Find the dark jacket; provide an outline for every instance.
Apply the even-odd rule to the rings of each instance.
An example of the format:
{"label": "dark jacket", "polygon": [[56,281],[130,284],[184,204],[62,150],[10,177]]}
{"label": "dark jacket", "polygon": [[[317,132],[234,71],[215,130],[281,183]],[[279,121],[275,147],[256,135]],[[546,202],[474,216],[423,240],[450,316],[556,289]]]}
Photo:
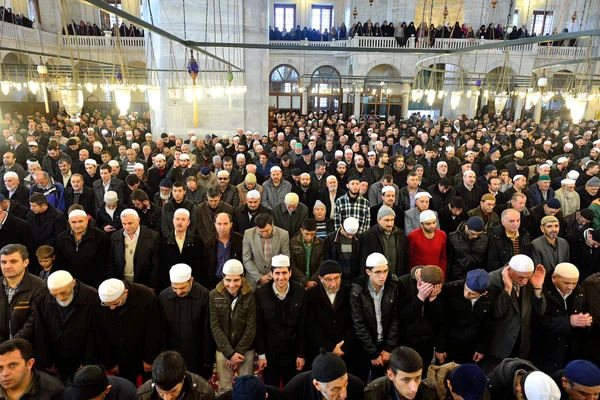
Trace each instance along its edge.
{"label": "dark jacket", "polygon": [[[397,400],[398,398],[395,387],[392,382],[387,376],[383,376],[374,380],[364,388],[364,400]],[[417,392],[413,400],[436,400],[438,399],[436,391],[426,380],[420,383],[420,384]]]}
{"label": "dark jacket", "polygon": [[38,247],[42,245],[49,245],[54,247],[57,243],[57,236],[66,229],[66,218],[64,214],[53,206],[49,204],[43,222],[40,218],[40,215],[36,214],[32,211],[27,215],[26,222],[32,227],[34,235],[35,245]]}
{"label": "dark jacket", "polygon": [[485,267],[485,257],[488,245],[488,235],[484,232],[475,239],[470,239],[465,231],[466,222],[462,222],[457,229],[457,230],[449,235],[447,247],[448,253],[448,264],[447,281],[452,281],[466,278],[467,273],[472,270]]}
{"label": "dark jacket", "polygon": [[530,185],[526,193],[527,199],[526,205],[528,209],[541,204],[542,204],[547,200],[554,198],[555,194],[553,188],[548,188],[547,193],[547,197],[545,201],[543,197],[542,193],[539,187],[536,182],[536,184]]}
{"label": "dark jacket", "polygon": [[289,234],[290,239],[291,238],[298,234],[303,223],[309,216],[309,212],[307,206],[301,203],[298,203],[297,207],[290,215],[284,202],[283,203],[277,204],[272,208],[272,213],[274,221],[274,225],[286,230]]}
{"label": "dark jacket", "polygon": [[[490,272],[497,270],[507,265],[514,254],[512,241],[506,236],[504,226],[499,225],[488,232],[489,238],[489,246],[487,256],[488,258],[486,271]],[[529,234],[525,229],[519,228],[520,248],[520,252],[523,254],[527,254],[529,244],[530,244]]]}
{"label": "dark jacket", "polygon": [[[569,361],[578,358],[581,340],[586,329],[572,327],[570,321],[571,314],[587,313],[586,295],[582,285],[577,285],[571,294],[567,297],[565,310],[565,302],[549,276],[544,284],[543,292],[546,299],[546,309],[543,315],[534,315],[532,319],[532,341],[531,360],[540,370],[548,374],[552,374],[565,366]],[[583,353],[581,358],[586,358]]]}
{"label": "dark jacket", "polygon": [[271,210],[265,207],[261,204],[255,212],[254,210],[252,219],[250,218],[248,210],[247,205],[241,205],[233,210],[233,230],[243,236],[244,232],[248,229],[256,226],[253,220],[255,216],[261,213],[265,213],[270,214]]}
{"label": "dark jacket", "polygon": [[28,205],[22,205],[15,201],[11,200],[7,212],[25,221],[28,214],[30,210]]}
{"label": "dark jacket", "polygon": [[15,201],[24,206],[29,206],[29,201],[30,193],[24,185],[20,183],[11,198],[9,195],[8,189],[3,189],[1,193],[7,199]]}
{"label": "dark jacket", "polygon": [[118,365],[120,371],[119,376],[134,381],[143,370],[143,361],[151,365],[159,353],[160,345],[160,329],[156,326],[160,319],[159,303],[156,295],[147,287],[127,281],[123,281],[128,294],[125,304],[112,310],[108,307],[102,307],[96,317],[98,323],[95,331],[99,346],[100,361],[107,369],[111,369]]}
{"label": "dark jacket", "polygon": [[[183,390],[186,393],[185,400],[211,400],[215,398],[214,390],[204,378],[191,372],[187,372]],[[137,392],[136,400],[159,400],[160,398],[155,389],[154,385],[150,379],[140,387]]]}
{"label": "dark jacket", "polygon": [[520,358],[505,358],[500,364],[496,366],[492,373],[487,376],[487,388],[490,394],[492,400],[515,400],[516,398],[514,390],[514,385],[515,375],[518,370],[522,370],[526,372],[536,371],[537,369],[531,362]]}
{"label": "dark jacket", "polygon": [[467,212],[475,208],[480,205],[480,200],[484,193],[482,188],[475,184],[470,192],[465,185],[461,183],[462,184],[457,185],[454,187],[456,191],[455,196],[459,196],[463,198],[465,203],[464,211]]}
{"label": "dark jacket", "polygon": [[326,248],[325,260],[333,260],[338,262],[342,267],[342,279],[346,282],[353,282],[361,273],[359,266],[359,253],[360,249],[359,245],[359,241],[356,234],[352,240],[352,258],[353,262],[350,268],[344,268],[342,261],[342,253],[340,241],[341,231],[340,233],[341,228],[328,234],[325,240],[325,250]]}
{"label": "dark jacket", "polygon": [[[398,205],[405,211],[409,210],[411,208],[410,203],[410,196],[407,185],[406,187],[400,188],[399,193]],[[415,194],[419,192],[425,192],[425,190],[419,187],[418,187],[415,193]]]}
{"label": "dark jacket", "polygon": [[426,189],[431,195],[430,204],[429,209],[436,211],[440,211],[444,208],[447,208],[453,198],[456,195],[456,191],[454,187],[449,187],[447,193],[441,193],[437,183],[430,186]]}
{"label": "dark jacket", "polygon": [[[361,234],[360,239],[359,265],[364,269],[359,272],[364,273],[367,257],[374,252],[379,252],[387,257],[389,256],[384,250],[383,238],[380,236],[386,234],[382,232],[381,227],[377,224]],[[390,235],[394,236],[389,240],[394,240],[396,252],[395,269],[390,268],[389,274],[402,275],[410,271],[409,259],[409,246],[407,236],[403,230],[395,227]]]}
{"label": "dark jacket", "polygon": [[444,305],[439,296],[431,303],[428,298],[424,303],[417,296],[418,292],[417,281],[413,271],[412,273],[404,275],[399,278],[398,311],[397,309],[400,323],[400,337],[399,342],[408,346],[415,345],[425,345],[430,344],[433,349],[435,339],[438,335],[444,311]]}
{"label": "dark jacket", "polygon": [[597,364],[600,362],[600,349],[597,344],[600,339],[600,272],[591,275],[583,281],[581,285],[585,291],[587,302],[588,313],[592,316],[593,320],[592,326],[586,331],[581,346],[581,351],[586,353],[585,359],[589,360]]}
{"label": "dark jacket", "polygon": [[[93,182],[93,191],[96,202],[96,207],[98,208],[104,206],[104,195],[105,195],[103,183],[101,179]],[[108,191],[113,191],[117,193],[118,198],[121,203],[124,199],[124,194],[125,186],[124,182],[113,177],[112,176],[109,185]]]}
{"label": "dark jacket", "polygon": [[192,232],[196,232],[197,228],[197,210],[194,203],[184,198],[181,203],[177,204],[175,200],[172,198],[163,205],[161,216],[161,232],[163,237],[167,237],[174,230],[173,221],[175,211],[180,208],[185,208],[190,214],[190,221],[189,230]]}
{"label": "dark jacket", "polygon": [[56,248],[56,261],[54,267],[55,270],[63,269],[70,272],[73,277],[92,287],[97,288],[102,282],[108,278],[108,266],[110,245],[110,241],[107,234],[99,229],[88,226],[88,229],[82,238],[81,242],[77,245],[70,229],[64,231],[58,236]]}
{"label": "dark jacket", "polygon": [[[97,209],[96,202],[93,191],[88,186],[84,186],[78,202],[84,209],[86,213],[90,215],[94,218],[96,217],[96,211]],[[74,204],[74,191],[72,187],[67,187],[69,188],[65,188],[65,206],[68,211],[70,206]]]}
{"label": "dark jacket", "polygon": [[137,213],[140,218],[140,224],[146,226],[155,231],[161,234],[161,218],[162,208],[153,203],[151,203],[149,208],[144,211],[139,210],[136,208]]}
{"label": "dark jacket", "polygon": [[[160,237],[158,233],[145,226],[139,225],[140,230],[134,254],[134,282],[156,289],[158,286],[158,269],[159,261],[158,254]],[[108,276],[111,278],[124,279],[126,241],[124,234],[124,230],[120,229],[112,234],[110,240],[110,253],[108,263]]]}
{"label": "dark jacket", "polygon": [[257,331],[255,341],[257,355],[265,354],[268,361],[269,367],[288,366],[295,363],[296,358],[303,357],[305,350],[305,331],[306,297],[304,288],[300,283],[289,280],[290,287],[289,292],[284,300],[279,300],[275,295],[273,289],[274,282],[270,282],[257,288],[256,293],[257,323]]}
{"label": "dark jacket", "polygon": [[344,341],[342,348],[345,354],[344,358],[346,362],[354,349],[355,338],[354,327],[351,314],[350,295],[352,285],[346,282],[342,282],[336,296],[333,304],[332,304],[322,283],[318,281],[317,285],[310,288],[306,291],[307,297],[307,309],[312,311],[307,313],[306,319],[307,351],[311,356],[316,356],[320,348],[324,348],[329,352],[333,351],[339,342]]}
{"label": "dark jacket", "polygon": [[[531,347],[531,324],[532,314],[542,315],[546,308],[546,301],[544,295],[539,300],[535,295],[531,283],[520,288],[520,298],[517,298],[514,287],[510,296],[504,289],[504,284],[502,278],[502,270],[498,269],[490,273],[490,295],[494,302],[493,311],[493,329],[487,353],[499,358],[507,358],[514,352],[523,358],[528,358]],[[514,349],[519,337],[519,349]]]}
{"label": "dark jacket", "polygon": [[104,206],[99,207],[96,212],[96,224],[98,228],[103,230],[108,224],[118,230],[123,228],[122,223],[120,217],[121,212],[127,208],[124,204],[119,202],[112,217],[107,213]]}
{"label": "dark jacket", "polygon": [[578,269],[580,273],[579,282],[583,282],[587,277],[600,271],[600,248],[596,248],[587,244],[585,231],[574,230],[567,235],[566,239],[569,244],[570,254],[570,262],[574,264]]}
{"label": "dark jacket", "polygon": [[[207,289],[212,290],[221,281],[221,277],[216,277],[217,267],[217,253],[218,245],[216,236],[211,236],[204,245],[204,255],[203,259],[204,261],[201,276],[199,277],[200,281]],[[243,236],[232,230],[230,238],[231,246],[229,259],[235,259],[243,263],[243,257],[242,246]]]}
{"label": "dark jacket", "polygon": [[65,388],[61,381],[51,375],[36,368],[32,369],[34,383],[26,394],[24,394],[20,399],[25,400],[62,400]]}
{"label": "dark jacket", "polygon": [[[95,327],[94,315],[99,311],[100,301],[96,289],[77,281],[74,297],[70,305],[65,308],[59,306],[53,296],[47,291],[42,294],[38,300],[35,322],[35,344],[36,364],[38,368],[45,369],[56,366],[61,377],[67,378],[79,369],[80,365],[86,365],[94,363],[99,358],[94,331]],[[59,308],[66,313],[64,320]]]}
{"label": "dark jacket", "polygon": [[14,216],[14,215],[9,212],[0,230],[0,248],[1,248],[8,244],[20,244],[26,246],[30,256],[30,265],[33,260],[35,252],[38,246],[36,246],[33,232],[31,226],[23,220]]}
{"label": "dark jacket", "polygon": [[457,216],[453,215],[449,207],[447,206],[438,212],[438,218],[440,229],[445,232],[447,236],[456,231],[456,230],[461,223],[467,221],[469,217],[465,208],[462,213]]}
{"label": "dark jacket", "polygon": [[324,259],[325,252],[324,241],[315,236],[313,239],[312,248],[308,269],[307,272],[307,262],[306,258],[307,252],[304,247],[302,236],[301,232],[289,241],[290,259],[290,265],[293,271],[291,279],[302,284],[302,285],[306,285],[308,281],[318,282],[318,277],[319,267]]}
{"label": "dark jacket", "polygon": [[467,213],[469,217],[477,216],[483,219],[485,223],[485,231],[488,231],[501,224],[500,217],[496,212],[492,211],[488,218],[484,218],[483,212],[480,205]]}
{"label": "dark jacket", "polygon": [[568,243],[565,239],[558,237],[556,239],[556,248],[553,247],[543,235],[534,240],[530,244],[530,255],[535,265],[542,264],[545,268],[548,275],[552,273],[557,264],[564,262],[570,262],[570,251]]}
{"label": "dark jacket", "polygon": [[212,365],[214,358],[214,350],[210,331],[209,308],[209,291],[194,281],[189,293],[184,297],[180,297],[170,288],[164,289],[159,296],[159,300],[161,312],[163,349],[175,350],[181,354],[185,360],[186,366],[189,371],[201,371],[204,365]]}
{"label": "dark jacket", "polygon": [[460,363],[465,361],[458,359],[461,353],[469,352],[469,361],[473,356],[475,351],[485,355],[491,332],[492,303],[489,294],[482,295],[474,304],[464,297],[464,291],[465,279],[447,283],[440,294],[444,309],[441,326],[435,345],[436,351],[440,353],[447,352],[449,357],[448,361],[453,361]]}
{"label": "dark jacket", "polygon": [[[350,295],[351,312],[357,339],[362,351],[372,360],[377,359],[380,353],[377,349],[377,323],[374,303],[368,288],[369,282],[369,276],[365,274],[355,280],[352,287]],[[381,308],[383,331],[383,350],[390,352],[399,344],[399,322],[397,314],[398,290],[398,280],[395,275],[389,274],[384,286],[384,290],[383,297],[381,301]]]}
{"label": "dark jacket", "polygon": [[202,256],[204,252],[204,245],[199,235],[193,234],[188,230],[186,234],[181,253],[175,238],[175,232],[173,232],[166,238],[161,239],[158,246],[158,292],[170,286],[170,282],[169,271],[172,266],[178,263],[183,263],[189,265],[192,269],[192,275],[196,281],[202,284],[203,269],[206,265]]}
{"label": "dark jacket", "polygon": [[[321,400],[324,398],[320,391],[316,389],[313,383],[314,378],[311,370],[299,373],[286,384],[283,390],[283,393],[286,400]],[[363,392],[365,385],[359,378],[351,374],[348,374],[348,384],[346,388],[347,394],[346,400],[364,400]]]}
{"label": "dark jacket", "polygon": [[231,306],[231,297],[222,281],[210,293],[210,325],[217,348],[227,359],[231,358],[236,352],[243,355],[254,347],[254,341],[256,333],[256,300],[250,284],[244,279],[236,297],[237,301],[232,311]]}
{"label": "dark jacket", "polygon": [[10,339],[20,338],[25,339],[31,342],[34,337],[34,326],[38,305],[36,300],[46,292],[46,282],[40,278],[29,273],[25,269],[25,273],[11,302],[9,304],[4,281],[4,279],[0,279],[0,344]]}

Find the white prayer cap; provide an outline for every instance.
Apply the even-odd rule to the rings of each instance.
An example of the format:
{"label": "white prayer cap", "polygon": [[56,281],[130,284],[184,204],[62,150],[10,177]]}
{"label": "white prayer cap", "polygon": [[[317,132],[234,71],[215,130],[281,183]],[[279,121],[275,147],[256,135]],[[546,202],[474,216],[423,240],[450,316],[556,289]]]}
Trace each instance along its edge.
{"label": "white prayer cap", "polygon": [[569,150],[573,149],[573,144],[571,143],[566,143],[564,146],[565,149],[569,149]]}
{"label": "white prayer cap", "polygon": [[100,147],[98,148],[103,149],[103,145],[100,143],[102,142],[96,141],[94,143],[93,141],[93,146],[96,147]]}
{"label": "white prayer cap", "polygon": [[340,165],[344,165],[347,166],[346,162],[342,161],[339,161],[336,166],[336,167]]}
{"label": "white prayer cap", "polygon": [[138,168],[145,169],[143,164],[141,163],[135,163],[134,165],[134,169],[140,169]]}
{"label": "white prayer cap", "polygon": [[217,174],[218,177],[229,177],[229,172],[226,170],[220,170]]}
{"label": "white prayer cap", "polygon": [[84,165],[93,165],[97,166],[97,162],[93,159],[89,158],[85,160]]}
{"label": "white prayer cap", "polygon": [[107,191],[104,195],[104,202],[107,204],[114,204],[118,202],[118,194],[114,191]]}
{"label": "white prayer cap", "polygon": [[49,290],[58,289],[66,286],[72,282],[74,278],[72,276],[69,272],[63,270],[59,270],[54,272],[48,277],[47,282],[47,286]]}
{"label": "white prayer cap", "polygon": [[476,175],[474,171],[470,170],[468,170],[463,173],[463,177],[468,176],[466,175],[471,174]]}
{"label": "white prayer cap", "polygon": [[376,152],[372,150],[368,152],[368,156],[376,155]]}
{"label": "white prayer cap", "polygon": [[552,145],[552,142],[548,140],[547,140],[542,143],[545,145]]}
{"label": "white prayer cap", "polygon": [[334,156],[336,157],[341,156],[339,157],[343,156],[344,153],[340,150],[336,150],[338,151],[335,151]]}
{"label": "white prayer cap", "polygon": [[290,265],[290,260],[288,256],[286,255],[281,254],[272,257],[271,267],[275,268],[280,267],[289,267]]}
{"label": "white prayer cap", "polygon": [[161,154],[157,154],[159,155],[156,155],[155,159],[161,159],[166,161],[166,159],[165,155]]}
{"label": "white prayer cap", "polygon": [[299,201],[299,195],[293,192],[289,192],[291,193],[286,194],[284,200],[285,203],[288,204],[292,204],[290,205],[297,204]]}
{"label": "white prayer cap", "polygon": [[435,213],[431,210],[426,210],[422,212],[421,212],[419,217],[419,221],[422,223],[429,221],[436,220],[437,220],[437,217]]}
{"label": "white prayer cap", "polygon": [[124,133],[126,133],[126,136],[132,136],[133,134],[134,133],[130,130],[128,130]]}
{"label": "white prayer cap", "polygon": [[190,158],[189,154],[185,153],[181,153],[183,154],[180,154],[179,159],[182,160],[184,159],[189,161],[190,159]]}
{"label": "white prayer cap", "polygon": [[260,199],[261,197],[260,192],[257,190],[249,190],[246,196],[247,199]]}
{"label": "white prayer cap", "polygon": [[118,167],[119,165],[118,161],[114,160],[110,160],[108,163],[109,166],[114,167]]}
{"label": "white prayer cap", "polygon": [[138,143],[132,143],[131,148],[134,149],[139,149],[140,147]]}
{"label": "white prayer cap", "polygon": [[80,216],[88,218],[87,217],[87,213],[83,210],[73,210],[68,214],[68,218],[70,219],[74,217]]}
{"label": "white prayer cap", "polygon": [[415,200],[422,197],[432,198],[432,197],[428,192],[424,191],[422,192],[420,192],[416,193],[415,198]]}
{"label": "white prayer cap", "polygon": [[281,168],[279,166],[275,166],[271,168],[270,171],[270,172],[277,171],[282,172]]}
{"label": "white prayer cap", "polygon": [[521,178],[525,178],[524,175],[518,174],[514,176],[513,181],[515,181]]}
{"label": "white prayer cap", "polygon": [[469,150],[464,154],[466,155],[475,154],[475,152],[471,150]]}
{"label": "white prayer cap", "polygon": [[188,218],[190,217],[190,213],[187,209],[183,208],[178,208],[180,209],[175,210],[174,215],[175,216],[179,214],[185,214]]}
{"label": "white prayer cap", "polygon": [[446,151],[450,151],[454,150],[454,147],[450,146],[447,146],[446,149]]}
{"label": "white prayer cap", "polygon": [[359,220],[353,217],[347,217],[343,222],[343,227],[345,231],[349,234],[356,234],[359,228]]}
{"label": "white prayer cap", "polygon": [[572,170],[567,173],[567,177],[574,180],[577,180],[579,176],[579,172],[575,170]]}
{"label": "white prayer cap", "polygon": [[569,185],[577,183],[576,182],[576,181],[572,179],[566,178],[568,179],[563,179],[561,182],[561,186]]}
{"label": "white prayer cap", "polygon": [[112,278],[106,280],[100,285],[98,289],[98,293],[100,300],[104,303],[108,303],[112,302],[116,300],[125,292],[125,287],[124,282],[118,279]]}
{"label": "white prayer cap", "polygon": [[548,166],[552,166],[553,164],[554,163],[550,160],[547,160],[546,163]]}
{"label": "white prayer cap", "polygon": [[561,394],[559,387],[551,377],[540,371],[533,371],[527,375],[524,384],[524,389],[525,395],[528,400],[560,400]]}
{"label": "white prayer cap", "polygon": [[190,280],[192,276],[192,268],[188,265],[183,263],[179,263],[172,266],[169,271],[170,281],[173,283],[181,283],[186,282]]}
{"label": "white prayer cap", "polygon": [[192,136],[190,139],[191,142],[194,142],[198,140],[199,139],[195,136]]}
{"label": "white prayer cap", "polygon": [[564,278],[573,279],[579,279],[579,273],[578,269],[573,263],[564,262],[556,265],[555,269],[553,273]]}
{"label": "white prayer cap", "polygon": [[516,157],[519,158],[523,158],[524,156],[524,152],[520,150],[519,150],[514,153],[515,158]]}
{"label": "white prayer cap", "polygon": [[242,264],[239,260],[233,259],[229,259],[231,260],[226,261],[223,266],[223,275],[242,275],[244,272],[244,268]]}
{"label": "white prayer cap", "polygon": [[388,265],[388,261],[384,255],[380,253],[376,252],[372,253],[367,257],[366,262],[366,267],[369,268],[373,268],[379,266]]}
{"label": "white prayer cap", "polygon": [[448,164],[444,161],[440,161],[437,163],[437,166],[444,165],[448,166],[446,165]]}
{"label": "white prayer cap", "polygon": [[124,216],[131,215],[137,218],[139,218],[138,212],[133,209],[129,208],[122,210],[120,217],[122,220]]}
{"label": "white prayer cap", "polygon": [[557,159],[557,163],[560,164],[561,164],[568,161],[568,158],[564,157],[560,157]]}
{"label": "white prayer cap", "polygon": [[104,129],[102,131],[101,129],[101,134],[104,135],[106,135],[108,132],[108,130]]}
{"label": "white prayer cap", "polygon": [[4,178],[13,178],[19,179],[19,177],[17,173],[13,171],[9,171],[5,173]]}
{"label": "white prayer cap", "polygon": [[508,263],[511,268],[512,269],[518,272],[534,272],[535,268],[533,261],[530,257],[522,254],[519,254],[512,257]]}
{"label": "white prayer cap", "polygon": [[382,188],[381,192],[383,193],[381,194],[384,194],[391,191],[391,192],[395,192],[395,188],[394,187],[390,185],[391,186],[386,186]]}
{"label": "white prayer cap", "polygon": [[33,146],[38,147],[38,143],[35,141],[30,141],[29,143],[28,141],[28,146]]}
{"label": "white prayer cap", "polygon": [[245,159],[245,155],[241,153],[239,153],[236,155],[236,159]]}
{"label": "white prayer cap", "polygon": [[345,152],[345,153],[352,154],[353,154],[353,150],[349,148],[350,149],[346,149]]}

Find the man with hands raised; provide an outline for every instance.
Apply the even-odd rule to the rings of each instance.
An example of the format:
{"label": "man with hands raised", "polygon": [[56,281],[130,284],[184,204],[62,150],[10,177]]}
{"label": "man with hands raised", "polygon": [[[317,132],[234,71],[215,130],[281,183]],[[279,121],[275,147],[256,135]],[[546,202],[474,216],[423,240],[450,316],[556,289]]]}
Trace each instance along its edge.
{"label": "man with hands raised", "polygon": [[539,316],[544,314],[546,307],[546,301],[543,291],[543,287],[546,271],[542,265],[535,266],[531,258],[521,253],[512,257],[506,267],[490,272],[490,292],[494,303],[492,315],[492,335],[488,347],[488,353],[482,362],[482,367],[488,374],[503,359],[511,357],[528,358],[531,350],[531,324],[532,314]]}

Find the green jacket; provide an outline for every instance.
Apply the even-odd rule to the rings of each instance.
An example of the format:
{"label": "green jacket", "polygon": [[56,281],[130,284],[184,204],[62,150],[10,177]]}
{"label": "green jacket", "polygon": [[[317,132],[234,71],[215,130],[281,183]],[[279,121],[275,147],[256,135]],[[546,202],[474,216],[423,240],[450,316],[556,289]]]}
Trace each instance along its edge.
{"label": "green jacket", "polygon": [[302,239],[302,235],[301,233],[291,239],[289,243],[290,255],[290,265],[293,271],[291,279],[305,286],[308,281],[317,281],[320,264],[324,261],[325,251],[324,241],[315,236],[313,240],[312,248],[310,256],[309,272],[307,278],[307,252],[304,247]]}
{"label": "green jacket", "polygon": [[228,359],[236,353],[244,354],[253,348],[254,340],[256,333],[256,308],[255,297],[251,287],[244,277],[238,293],[238,297],[235,306],[232,311],[230,297],[222,281],[209,293],[210,311],[210,322],[211,328],[218,350]]}

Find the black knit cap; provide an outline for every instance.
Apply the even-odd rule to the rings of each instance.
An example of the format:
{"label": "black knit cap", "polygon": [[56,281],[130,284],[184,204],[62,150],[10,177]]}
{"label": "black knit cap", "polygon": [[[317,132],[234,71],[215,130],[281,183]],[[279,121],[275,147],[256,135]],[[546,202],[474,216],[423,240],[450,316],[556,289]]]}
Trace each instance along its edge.
{"label": "black knit cap", "polygon": [[70,377],[68,381],[68,388],[65,393],[64,398],[67,400],[72,399],[74,400],[89,399],[97,397],[103,393],[109,385],[109,381],[103,366],[99,365],[86,365]]}
{"label": "black knit cap", "polygon": [[333,260],[326,260],[320,265],[319,270],[319,275],[322,276],[333,273],[342,273],[342,269],[339,263]]}
{"label": "black knit cap", "polygon": [[312,367],[312,374],[314,379],[322,383],[327,383],[340,378],[347,373],[347,369],[343,360],[338,356],[332,353],[327,352],[325,348],[321,348],[320,353],[313,362]]}

